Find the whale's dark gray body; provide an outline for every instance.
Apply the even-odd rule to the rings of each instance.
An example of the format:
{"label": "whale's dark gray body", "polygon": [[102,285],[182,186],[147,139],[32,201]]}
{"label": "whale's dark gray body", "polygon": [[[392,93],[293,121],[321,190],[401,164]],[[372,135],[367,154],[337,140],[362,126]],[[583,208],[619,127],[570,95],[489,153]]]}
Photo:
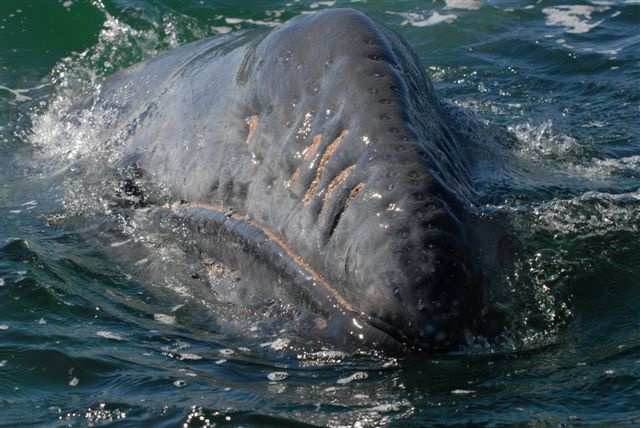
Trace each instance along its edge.
{"label": "whale's dark gray body", "polygon": [[193,43],[106,80],[96,102],[113,113],[102,137],[124,143],[129,192],[136,188],[136,181],[153,180],[161,182],[173,199],[171,213],[186,220],[200,236],[202,253],[220,262],[220,272],[254,269],[257,264],[270,265],[280,277],[287,278],[298,301],[325,317],[317,326],[370,346],[399,347],[441,352],[459,347],[468,332],[475,333],[484,303],[484,283],[474,233],[464,224],[472,196],[465,155],[422,68],[405,41],[358,11],[336,9],[298,17],[263,37],[212,38]]}

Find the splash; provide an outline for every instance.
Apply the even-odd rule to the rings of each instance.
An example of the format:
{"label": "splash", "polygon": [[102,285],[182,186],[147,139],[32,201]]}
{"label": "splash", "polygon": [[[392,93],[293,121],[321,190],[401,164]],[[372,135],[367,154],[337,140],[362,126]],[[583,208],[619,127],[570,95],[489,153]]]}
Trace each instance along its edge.
{"label": "splash", "polygon": [[580,146],[579,142],[571,136],[561,133],[555,132],[553,123],[550,119],[539,124],[535,125],[528,122],[521,124],[509,125],[508,130],[514,134],[521,143],[520,152],[525,156],[533,156],[539,158],[560,158],[565,157],[571,153],[579,150]]}
{"label": "splash", "polygon": [[533,207],[532,213],[538,226],[539,230],[552,233],[555,238],[575,236],[584,239],[591,237],[600,237],[622,232],[637,233],[640,229],[640,187],[636,191],[627,193],[615,194],[594,191],[590,191],[573,198],[565,199],[559,198]]}

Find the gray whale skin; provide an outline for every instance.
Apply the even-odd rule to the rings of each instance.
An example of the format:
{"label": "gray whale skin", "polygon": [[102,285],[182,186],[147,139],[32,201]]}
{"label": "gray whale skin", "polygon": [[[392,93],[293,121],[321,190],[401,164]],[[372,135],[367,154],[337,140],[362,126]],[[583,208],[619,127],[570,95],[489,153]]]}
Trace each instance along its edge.
{"label": "gray whale skin", "polygon": [[473,196],[464,148],[420,64],[404,40],[357,10],[333,9],[294,18],[266,35],[227,35],[194,42],[106,79],[95,102],[116,113],[104,127],[105,136],[124,143],[122,150],[128,193],[144,192],[144,181],[160,181],[174,202],[163,207],[192,228],[200,255],[214,260],[218,273],[241,271],[240,278],[256,288],[266,281],[276,282],[306,310],[318,316],[307,334],[327,335],[362,348],[444,352],[458,349],[472,335],[479,331],[486,294],[477,238],[467,220]]}

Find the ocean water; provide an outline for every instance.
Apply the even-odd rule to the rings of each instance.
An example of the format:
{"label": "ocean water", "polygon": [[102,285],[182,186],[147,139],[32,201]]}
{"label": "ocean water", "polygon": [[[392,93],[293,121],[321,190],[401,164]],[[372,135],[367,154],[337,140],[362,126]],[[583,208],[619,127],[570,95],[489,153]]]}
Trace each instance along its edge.
{"label": "ocean water", "polygon": [[[640,39],[640,3],[636,1],[408,1],[4,0],[0,1],[0,426],[519,426],[640,425]],[[482,214],[503,221],[513,231],[511,253],[495,272],[495,299],[511,316],[510,327],[498,341],[474,343],[452,354],[397,356],[334,349],[297,334],[278,308],[237,308],[208,298],[193,276],[191,260],[171,239],[173,226],[138,211],[128,217],[113,209],[91,183],[74,181],[72,174],[52,181],[51,168],[63,169],[79,157],[92,155],[92,123],[74,129],[59,120],[57,110],[73,101],[77,89],[97,87],[100,78],[196,39],[239,31],[267,31],[297,15],[332,7],[356,7],[402,35],[417,53],[440,96],[476,134],[482,152],[474,169]]]}

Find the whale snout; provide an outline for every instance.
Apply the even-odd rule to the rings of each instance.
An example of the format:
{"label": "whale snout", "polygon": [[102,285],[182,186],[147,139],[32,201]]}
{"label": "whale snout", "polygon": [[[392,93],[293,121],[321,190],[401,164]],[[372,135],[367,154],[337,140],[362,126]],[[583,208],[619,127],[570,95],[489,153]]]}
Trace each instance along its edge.
{"label": "whale snout", "polygon": [[[404,277],[398,280],[372,285],[378,292],[368,292],[360,302],[362,311],[380,321],[378,327],[408,347],[422,350],[437,351],[447,351],[455,349],[463,343],[468,332],[473,332],[483,302],[481,278],[477,275],[470,275],[470,269],[464,265],[469,262],[460,258],[453,261],[444,261],[436,262],[441,270],[435,271],[429,274],[411,278]],[[462,268],[467,272],[451,275],[449,271]],[[465,282],[457,282],[461,275],[465,278]]]}
{"label": "whale snout", "polygon": [[441,280],[436,276],[409,282],[402,285],[394,284],[391,288],[378,283],[377,293],[370,292],[360,300],[360,309],[371,321],[371,325],[389,335],[406,347],[411,349],[441,352],[454,350],[464,343],[467,333],[472,333],[477,322],[483,300],[480,282],[471,287],[462,286],[445,280]]}
{"label": "whale snout", "polygon": [[[446,351],[455,349],[463,343],[465,335],[475,329],[484,300],[484,287],[480,262],[476,256],[477,248],[457,213],[460,207],[445,193],[432,191],[423,193],[420,202],[410,197],[392,203],[397,210],[381,209],[365,197],[354,203],[352,212],[345,216],[345,224],[354,228],[348,239],[351,243],[346,259],[346,280],[349,285],[344,292],[355,309],[374,320],[370,323],[410,348],[433,351]],[[388,201],[382,201],[380,205],[388,207]]]}

